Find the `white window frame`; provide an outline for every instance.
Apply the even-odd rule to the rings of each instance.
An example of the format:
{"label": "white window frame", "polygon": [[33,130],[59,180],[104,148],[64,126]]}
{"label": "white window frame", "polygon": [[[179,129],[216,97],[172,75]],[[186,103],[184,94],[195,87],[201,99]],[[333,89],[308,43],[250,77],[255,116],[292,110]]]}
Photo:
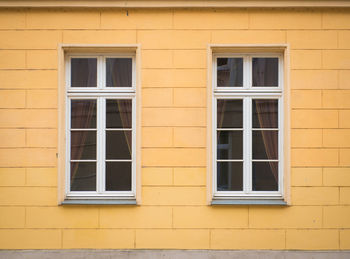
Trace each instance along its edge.
{"label": "white window frame", "polygon": [[[122,200],[136,200],[136,160],[137,162],[136,153],[136,111],[137,107],[136,102],[136,55],[133,53],[119,53],[115,54],[105,53],[74,53],[65,55],[65,81],[66,97],[65,122],[66,126],[65,133],[66,137],[65,186],[65,200],[109,200],[113,199]],[[106,144],[105,140],[106,130],[105,126],[106,120],[106,99],[132,99],[132,158],[127,162],[131,162],[131,174],[132,182],[130,191],[105,191],[105,150]],[[96,164],[97,168],[96,173],[96,191],[70,191],[70,133],[71,129],[70,125],[71,121],[70,107],[71,101],[75,99],[93,99],[97,100],[96,109],[96,114],[97,118],[96,125],[97,136],[96,141]],[[71,87],[71,58],[89,58],[97,58],[97,88],[89,87],[84,88],[80,87]],[[132,58],[132,87],[106,87],[106,58]],[[114,129],[117,130],[126,130],[124,129]],[[120,158],[118,161],[122,161]]]}
{"label": "white window frame", "polygon": [[[227,204],[213,201],[221,200],[239,200],[243,201],[241,204],[246,204],[244,200],[263,200],[267,205],[269,200],[283,200],[285,194],[284,183],[284,149],[285,145],[284,134],[284,101],[284,55],[281,53],[267,52],[248,52],[230,53],[213,53],[212,58],[212,98],[211,102],[212,106],[212,130],[211,128],[212,136],[211,138],[212,142],[212,204]],[[278,191],[252,191],[252,120],[252,99],[266,99],[278,99],[278,163]],[[242,99],[243,101],[243,138],[243,191],[217,191],[217,99]],[[278,58],[279,62],[278,67],[278,87],[260,87],[252,86],[252,58],[261,58],[269,58],[273,57]],[[239,58],[243,58],[243,87],[217,87],[217,58]],[[234,202],[231,204],[240,204],[239,202]],[[265,204],[257,202],[256,204]]]}

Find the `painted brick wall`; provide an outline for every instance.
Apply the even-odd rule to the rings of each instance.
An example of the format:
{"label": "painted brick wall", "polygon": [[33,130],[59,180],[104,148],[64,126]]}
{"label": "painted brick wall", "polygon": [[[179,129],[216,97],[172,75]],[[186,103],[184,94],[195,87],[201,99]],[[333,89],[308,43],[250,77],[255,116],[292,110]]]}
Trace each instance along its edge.
{"label": "painted brick wall", "polygon": [[[0,249],[134,248],[223,249],[350,249],[350,10],[249,10],[245,9],[219,10],[98,10],[4,10],[0,11]],[[206,107],[207,43],[243,44],[248,43],[289,43],[291,47],[291,116],[292,154],[291,187],[292,207],[247,206],[212,207],[206,205],[206,115],[211,110]],[[57,47],[59,43],[100,44],[142,43],[142,206],[57,206]]]}

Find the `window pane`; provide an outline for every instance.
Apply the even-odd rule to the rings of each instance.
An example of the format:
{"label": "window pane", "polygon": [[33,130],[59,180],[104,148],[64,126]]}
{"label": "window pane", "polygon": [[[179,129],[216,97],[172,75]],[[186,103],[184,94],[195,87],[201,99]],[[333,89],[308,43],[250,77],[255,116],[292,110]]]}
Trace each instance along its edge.
{"label": "window pane", "polygon": [[95,58],[72,58],[71,61],[71,87],[96,87],[97,85],[97,59]]}
{"label": "window pane", "polygon": [[242,191],[243,189],[243,163],[241,162],[218,162],[217,165],[217,190],[220,191]]}
{"label": "window pane", "polygon": [[132,59],[130,58],[107,58],[106,61],[106,86],[109,87],[131,87],[132,85]]}
{"label": "window pane", "polygon": [[253,162],[253,191],[277,191],[278,189],[278,162]]}
{"label": "window pane", "polygon": [[253,159],[278,159],[278,131],[271,130],[267,131],[261,130],[263,131],[253,131]]}
{"label": "window pane", "polygon": [[106,100],[106,127],[109,128],[127,128],[131,129],[132,127],[132,100],[130,99],[117,100],[113,99],[108,99],[110,100]]}
{"label": "window pane", "polygon": [[278,128],[278,100],[276,99],[256,99],[252,101],[253,119],[253,128]]}
{"label": "window pane", "polygon": [[217,128],[242,128],[243,126],[243,110],[242,103],[243,105],[243,100],[236,100],[218,99],[217,102]]}
{"label": "window pane", "polygon": [[92,159],[96,159],[96,131],[72,131],[71,134],[71,160],[79,160]]}
{"label": "window pane", "polygon": [[217,159],[242,159],[243,157],[243,131],[217,131]]}
{"label": "window pane", "polygon": [[71,162],[71,173],[70,177],[71,183],[71,191],[96,191],[96,163],[94,162]]}
{"label": "window pane", "polygon": [[71,128],[73,129],[92,128],[96,128],[96,100],[71,100]]}
{"label": "window pane", "polygon": [[107,131],[106,134],[106,159],[131,159],[132,148],[132,144],[131,131]]}
{"label": "window pane", "polygon": [[253,86],[278,86],[278,58],[253,58],[252,62],[253,64],[252,77],[253,75]]}
{"label": "window pane", "polygon": [[131,162],[107,162],[106,165],[106,191],[131,191]]}
{"label": "window pane", "polygon": [[223,86],[227,86],[231,87],[236,86],[240,87],[243,86],[243,58],[218,58],[217,61],[217,86],[221,87]]}

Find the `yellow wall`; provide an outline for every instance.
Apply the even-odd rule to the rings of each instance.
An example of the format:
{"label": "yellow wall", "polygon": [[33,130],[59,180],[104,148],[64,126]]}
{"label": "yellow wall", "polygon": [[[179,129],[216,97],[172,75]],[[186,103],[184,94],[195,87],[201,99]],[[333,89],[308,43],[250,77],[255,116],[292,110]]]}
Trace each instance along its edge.
{"label": "yellow wall", "polygon": [[[240,249],[350,249],[350,10],[266,10],[251,9],[213,10],[209,9],[187,10],[110,10],[4,10],[0,11],[0,249],[116,248]],[[57,84],[57,49],[59,43],[96,44],[141,44],[142,78],[142,206],[57,206]],[[291,48],[290,82],[291,86],[291,166],[291,207],[256,206],[206,206],[206,147],[207,113],[211,110],[206,106],[207,72],[207,43],[249,44],[256,43],[289,43]]]}

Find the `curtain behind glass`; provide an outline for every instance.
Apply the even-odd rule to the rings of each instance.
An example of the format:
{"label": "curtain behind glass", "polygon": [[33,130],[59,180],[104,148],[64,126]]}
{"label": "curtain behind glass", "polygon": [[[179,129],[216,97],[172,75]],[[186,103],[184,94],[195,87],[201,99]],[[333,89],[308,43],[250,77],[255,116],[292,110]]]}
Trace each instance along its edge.
{"label": "curtain behind glass", "polygon": [[[72,100],[72,103],[76,101],[78,105],[74,105],[74,108],[71,108],[71,118],[74,118],[74,122],[72,123],[71,128],[82,129],[91,128],[91,123],[96,111],[96,100]],[[82,133],[71,140],[71,146],[80,147],[72,149],[71,158],[75,157],[75,160],[80,160],[82,156],[84,149],[84,144],[86,141],[89,131],[83,131]],[[75,176],[78,170],[79,163],[74,163],[71,172],[71,186],[76,178]]]}
{"label": "curtain behind glass", "polygon": [[107,58],[106,61],[106,86],[109,87],[132,87],[132,59],[130,58]]}
{"label": "curtain behind glass", "polygon": [[[132,100],[119,100],[117,101],[118,105],[118,108],[120,112],[121,121],[122,121],[123,128],[128,128],[128,129],[132,128]],[[124,131],[124,134],[126,139],[130,154],[132,154],[132,149],[131,145],[132,141],[132,134],[127,134],[127,131]]]}
{"label": "curtain behind glass", "polygon": [[[107,86],[128,87],[132,86],[132,58],[108,58],[107,61]],[[132,100],[117,100],[118,107],[120,114],[122,122],[123,128],[132,128],[132,118],[131,114],[132,110]],[[131,144],[132,135],[124,131],[125,136],[130,153],[131,153]],[[110,80],[113,82],[108,82]]]}
{"label": "curtain behind glass", "polygon": [[268,87],[274,87],[278,86],[278,58],[253,58],[252,70],[253,86]]}
{"label": "curtain behind glass", "polygon": [[[264,100],[255,99],[255,104],[258,117],[259,125],[260,123],[260,128],[271,128],[278,125],[278,116],[273,116],[274,114],[278,114],[278,105],[275,105],[277,100],[268,100],[264,99]],[[272,134],[268,134],[269,131],[262,130],[261,133],[262,133],[263,141],[268,159],[275,159],[278,155],[278,139],[274,138]],[[278,163],[273,162],[269,162],[271,170],[276,181],[278,180]]]}

